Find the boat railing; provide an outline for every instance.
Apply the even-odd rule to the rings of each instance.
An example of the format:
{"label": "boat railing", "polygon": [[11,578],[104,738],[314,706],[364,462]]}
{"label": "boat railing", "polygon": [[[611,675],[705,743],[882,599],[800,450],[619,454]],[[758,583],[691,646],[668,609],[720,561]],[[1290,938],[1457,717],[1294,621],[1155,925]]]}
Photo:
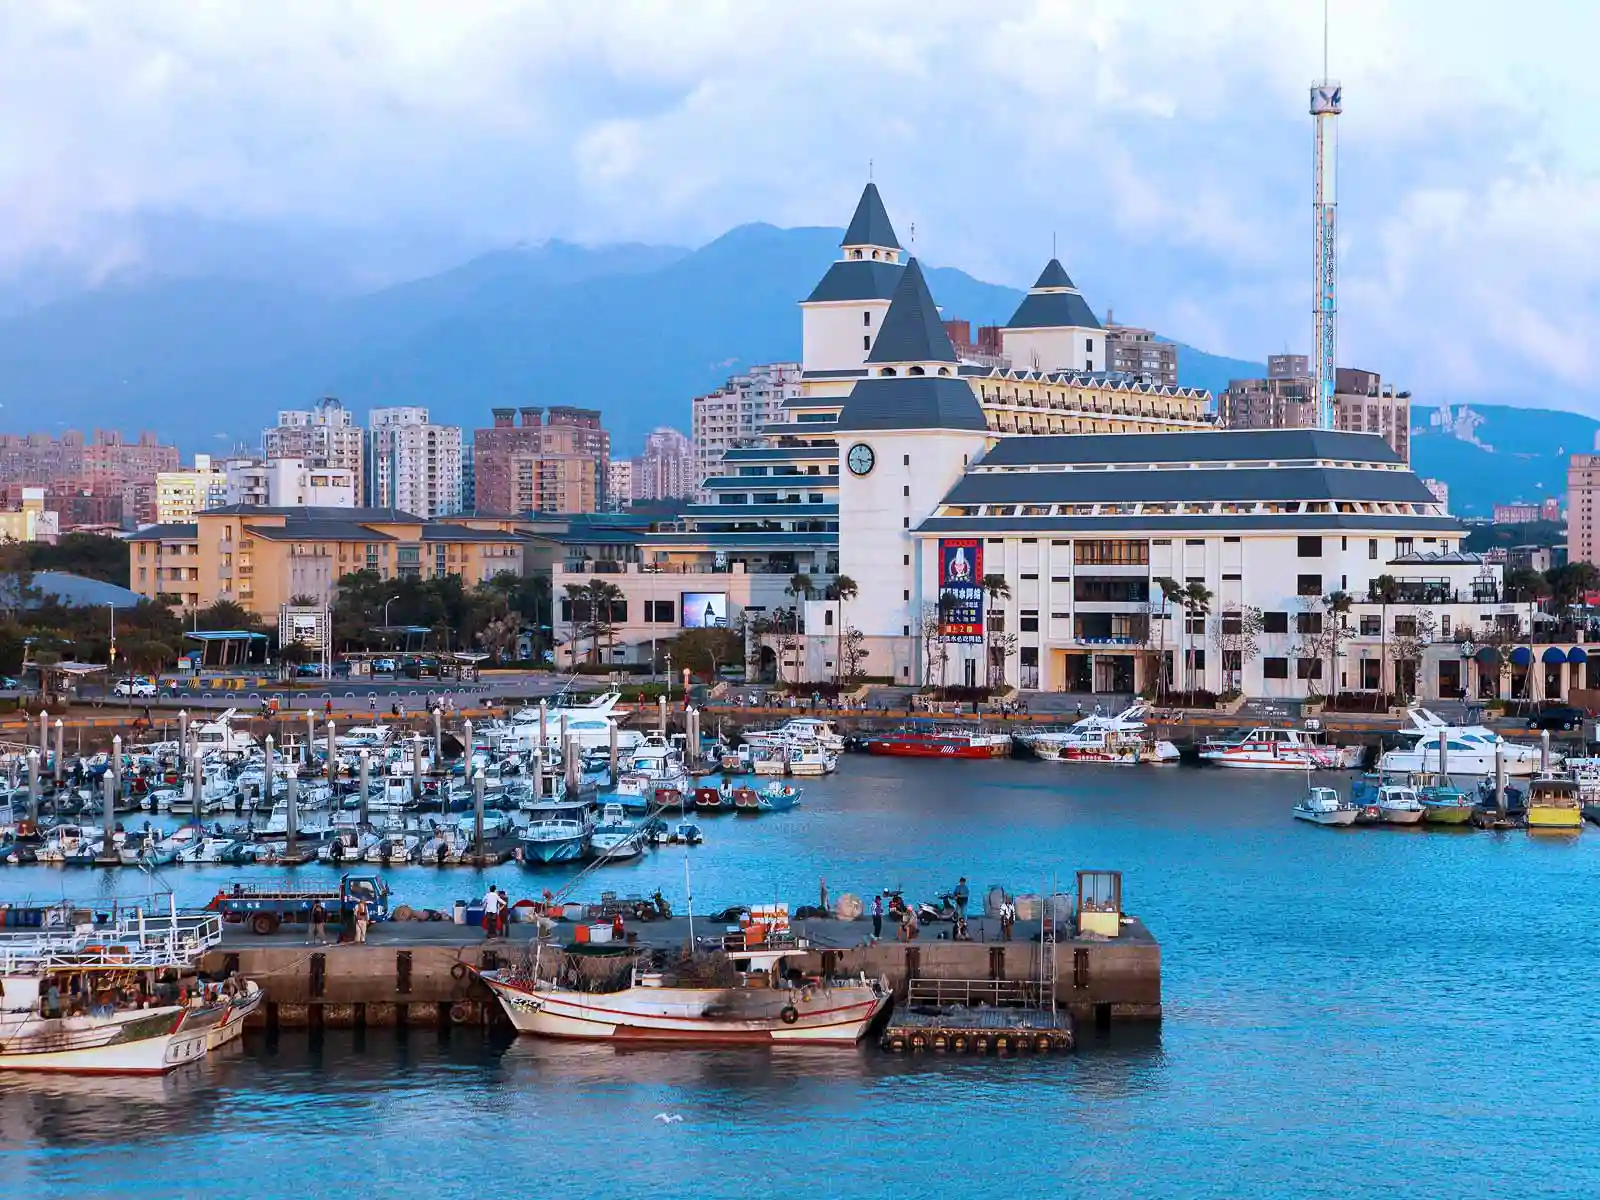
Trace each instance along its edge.
{"label": "boat railing", "polygon": [[907,1002],[909,1006],[943,1009],[956,1008],[1004,1007],[1033,1008],[1039,1005],[1039,986],[1033,981],[1004,980],[915,979],[907,983]]}
{"label": "boat railing", "polygon": [[190,963],[201,953],[221,943],[223,926],[221,916],[210,913],[149,914],[142,912],[121,915],[107,926],[82,925],[52,931],[22,930],[0,933],[0,974],[57,969],[151,969]]}

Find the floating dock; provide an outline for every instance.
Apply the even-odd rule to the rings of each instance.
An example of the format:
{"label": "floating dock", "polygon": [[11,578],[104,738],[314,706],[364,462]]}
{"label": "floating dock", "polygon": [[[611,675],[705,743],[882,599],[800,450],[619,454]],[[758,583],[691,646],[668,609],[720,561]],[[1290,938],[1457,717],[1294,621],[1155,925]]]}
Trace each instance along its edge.
{"label": "floating dock", "polygon": [[909,980],[906,999],[896,1005],[878,1041],[884,1049],[897,1052],[929,1051],[976,1054],[1022,1052],[1050,1053],[1072,1050],[1075,1044],[1074,1023],[1069,1013],[1051,1006],[1051,997],[1036,983],[996,980]]}

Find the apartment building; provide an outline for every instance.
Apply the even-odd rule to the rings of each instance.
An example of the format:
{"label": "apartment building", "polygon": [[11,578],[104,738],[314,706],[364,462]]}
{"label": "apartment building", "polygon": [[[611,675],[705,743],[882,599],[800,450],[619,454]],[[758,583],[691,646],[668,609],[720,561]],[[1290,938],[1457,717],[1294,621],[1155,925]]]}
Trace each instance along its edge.
{"label": "apartment building", "polygon": [[214,465],[210,455],[196,454],[192,469],[160,472],[155,478],[155,522],[171,523],[191,520],[200,510],[227,503],[227,474]]}
{"label": "apartment building", "polygon": [[1107,357],[1107,368],[1110,372],[1125,374],[1170,387],[1178,385],[1178,348],[1174,343],[1158,340],[1153,330],[1113,324],[1109,313],[1104,332]]}
{"label": "apartment building", "polygon": [[391,508],[428,518],[459,512],[462,506],[462,435],[460,427],[432,423],[427,408],[407,406],[372,409],[369,415],[367,477],[364,491],[373,506]]}
{"label": "apartment building", "polygon": [[351,472],[357,486],[357,503],[365,503],[363,472],[365,468],[364,433],[349,410],[335,397],[323,397],[310,410],[280,410],[276,425],[265,430],[262,436],[262,451],[266,459],[299,459],[310,465],[345,469]]}
{"label": "apartment building", "polygon": [[221,504],[283,507],[298,506],[351,509],[355,507],[359,487],[357,473],[343,467],[314,466],[299,458],[233,458],[224,463],[224,496]]}
{"label": "apartment building", "polygon": [[633,499],[656,500],[684,498],[695,493],[701,478],[697,473],[697,462],[691,440],[678,430],[668,427],[659,427],[647,435],[644,452],[633,461],[631,492]]}
{"label": "apartment building", "polygon": [[606,501],[610,480],[610,436],[603,428],[599,411],[568,406],[493,408],[493,425],[473,432],[478,510],[493,513],[575,513],[600,511]]}
{"label": "apartment building", "polygon": [[754,365],[747,371],[729,378],[722,387],[691,402],[691,440],[695,481],[717,474],[726,451],[761,444],[766,426],[786,421],[785,402],[801,397],[801,364],[793,362]]}

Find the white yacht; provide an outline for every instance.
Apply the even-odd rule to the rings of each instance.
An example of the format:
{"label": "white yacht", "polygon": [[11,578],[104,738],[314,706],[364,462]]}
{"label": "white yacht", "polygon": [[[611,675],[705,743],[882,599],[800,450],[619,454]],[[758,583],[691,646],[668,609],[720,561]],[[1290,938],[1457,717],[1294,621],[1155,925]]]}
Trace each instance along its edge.
{"label": "white yacht", "polygon": [[248,730],[233,729],[232,721],[237,717],[237,710],[231,708],[226,710],[213,721],[196,725],[192,732],[203,757],[215,753],[230,757],[245,756],[257,748],[257,740]]}
{"label": "white yacht", "polygon": [[1349,769],[1359,765],[1363,750],[1359,745],[1340,747],[1327,745],[1311,732],[1290,728],[1257,727],[1238,737],[1208,739],[1200,744],[1200,760],[1224,767],[1265,770]]}
{"label": "white yacht", "polygon": [[1355,805],[1345,803],[1334,789],[1325,787],[1311,787],[1304,798],[1294,806],[1293,815],[1297,819],[1325,826],[1351,826],[1355,821],[1359,811]]}
{"label": "white yacht", "polygon": [[[1413,727],[1400,735],[1413,739],[1410,747],[1385,752],[1380,758],[1377,768],[1380,774],[1405,775],[1415,773],[1445,771],[1452,775],[1489,777],[1495,773],[1496,747],[1501,749],[1507,775],[1511,777],[1530,777],[1540,770],[1540,748],[1509,742],[1493,731],[1481,725],[1452,726],[1426,708],[1414,707],[1407,711]],[[1561,756],[1552,751],[1551,766],[1559,765]],[[1441,746],[1445,762],[1441,765]]]}
{"label": "white yacht", "polygon": [[743,739],[752,746],[779,744],[821,747],[837,754],[845,750],[845,740],[830,721],[815,717],[796,717],[775,728],[759,730],[747,730]]}
{"label": "white yacht", "polygon": [[1149,706],[1143,702],[1137,702],[1114,716],[1097,714],[1083,718],[1067,729],[1023,736],[1022,740],[1039,758],[1047,760],[1121,764],[1128,765],[1176,763],[1181,755],[1173,742],[1153,738],[1145,721]]}

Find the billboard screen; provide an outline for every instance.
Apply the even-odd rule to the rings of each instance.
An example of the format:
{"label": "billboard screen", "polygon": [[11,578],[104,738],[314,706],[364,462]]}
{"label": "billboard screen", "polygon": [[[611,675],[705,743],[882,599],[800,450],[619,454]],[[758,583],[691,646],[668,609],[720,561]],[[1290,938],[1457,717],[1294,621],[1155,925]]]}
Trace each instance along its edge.
{"label": "billboard screen", "polygon": [[724,592],[705,593],[701,592],[687,592],[681,594],[681,627],[686,628],[726,628],[728,624],[728,595]]}
{"label": "billboard screen", "polygon": [[983,640],[983,544],[980,538],[951,538],[939,540],[939,610],[941,639],[947,642],[981,644]]}

